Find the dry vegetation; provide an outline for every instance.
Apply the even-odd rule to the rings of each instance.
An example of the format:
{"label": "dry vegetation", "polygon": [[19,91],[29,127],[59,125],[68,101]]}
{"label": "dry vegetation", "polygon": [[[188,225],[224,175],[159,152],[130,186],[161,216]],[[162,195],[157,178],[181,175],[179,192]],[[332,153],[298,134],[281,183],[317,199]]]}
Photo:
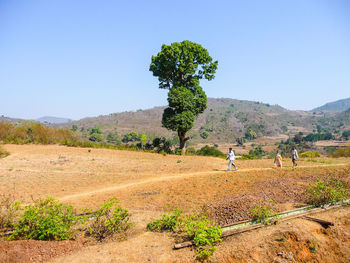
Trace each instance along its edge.
{"label": "dry vegetation", "polygon": [[[210,208],[217,206],[219,211],[227,205],[227,200],[237,207],[229,212],[236,216],[241,210],[249,211],[249,206],[245,207],[234,200],[244,196],[248,201],[257,202],[262,199],[276,199],[279,210],[289,209],[303,201],[299,192],[307,187],[308,183],[322,177],[330,175],[349,182],[350,164],[349,158],[317,158],[301,160],[297,169],[292,169],[291,160],[286,160],[284,170],[273,169],[273,160],[267,159],[262,160],[236,161],[240,171],[226,173],[227,162],[219,158],[192,156],[180,156],[102,149],[75,148],[53,145],[5,145],[4,149],[12,154],[0,160],[0,193],[12,191],[18,201],[31,202],[32,198],[52,196],[79,209],[88,208],[94,209],[102,202],[114,197],[120,200],[121,205],[132,213],[132,221],[136,224],[127,241],[90,245],[66,257],[57,258],[55,262],[146,262],[167,262],[173,258],[177,258],[181,261],[193,261],[194,255],[190,248],[180,251],[171,251],[174,240],[168,234],[145,232],[145,228],[150,219],[172,209],[177,208],[189,214],[209,205]],[[243,244],[254,234],[228,239],[213,257],[218,262],[243,262],[242,254],[253,260],[273,259],[271,249],[286,249],[273,244],[276,233],[284,234],[291,231],[305,242],[298,242],[286,236],[287,244],[292,243],[289,251],[295,251],[296,244],[306,246],[312,237],[286,224],[270,229],[259,230],[258,237],[250,241],[251,245],[244,249]],[[349,208],[337,212],[336,217],[344,232],[342,238],[349,234]],[[251,253],[254,244],[259,246],[264,235],[269,236],[269,242],[256,252]],[[10,243],[2,243],[0,251],[12,251]],[[83,241],[77,241],[76,248],[80,248]],[[339,235],[340,234],[331,232],[328,237]],[[295,225],[303,225],[297,219]],[[284,194],[290,190],[292,195]],[[311,223],[312,230],[317,228]],[[51,257],[44,257],[46,262]],[[212,213],[213,218],[220,219]],[[236,249],[241,252],[235,254]],[[58,255],[53,252],[52,257]],[[317,259],[321,255],[315,255]]]}

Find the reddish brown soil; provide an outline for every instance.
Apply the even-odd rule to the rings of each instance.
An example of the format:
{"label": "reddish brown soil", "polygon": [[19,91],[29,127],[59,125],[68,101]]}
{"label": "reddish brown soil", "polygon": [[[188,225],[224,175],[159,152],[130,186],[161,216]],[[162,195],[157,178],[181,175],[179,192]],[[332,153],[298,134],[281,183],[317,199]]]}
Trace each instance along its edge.
{"label": "reddish brown soil", "polygon": [[[257,205],[271,205],[270,200],[272,200],[275,205],[271,207],[278,212],[284,211],[290,209],[290,205],[294,205],[299,203],[303,203],[305,199],[304,191],[305,191],[309,183],[317,181],[316,180],[315,176],[307,175],[297,178],[293,177],[285,178],[279,177],[264,181],[260,181],[256,183],[249,193],[239,195],[229,196],[217,202],[212,202],[207,205],[207,212],[219,225],[224,225],[244,220],[250,219],[250,209]],[[350,182],[349,175],[347,174],[335,176],[339,179],[345,181]],[[316,177],[324,179],[328,176],[320,175]]]}
{"label": "reddish brown soil", "polygon": [[264,228],[241,235],[230,237],[223,243],[215,257],[214,262],[235,263],[258,262],[289,263],[341,263],[350,262],[350,209],[349,207],[336,210],[331,210],[325,213],[313,215],[313,217],[333,222],[335,225],[325,229],[317,223],[300,218],[278,224],[277,226]]}
{"label": "reddish brown soil", "polygon": [[82,247],[82,243],[75,241],[46,241],[24,240],[18,241],[0,241],[0,263],[10,263],[19,262],[23,263],[30,262],[46,262],[54,257],[66,255],[73,251]]}

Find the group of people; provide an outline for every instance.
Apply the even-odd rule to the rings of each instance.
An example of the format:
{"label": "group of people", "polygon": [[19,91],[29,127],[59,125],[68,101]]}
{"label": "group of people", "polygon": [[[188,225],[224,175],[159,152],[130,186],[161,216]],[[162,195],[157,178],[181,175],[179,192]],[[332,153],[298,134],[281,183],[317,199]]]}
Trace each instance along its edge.
{"label": "group of people", "polygon": [[[229,153],[226,160],[229,160],[229,163],[227,171],[231,171],[231,167],[232,165],[235,169],[236,172],[238,169],[234,162],[235,158],[235,156],[234,152],[232,148],[229,148]],[[275,160],[274,163],[275,167],[282,168],[283,164],[282,163],[282,157],[279,152],[277,149]],[[297,161],[299,158],[297,150],[294,146],[292,149],[292,156],[293,168],[297,166]]]}

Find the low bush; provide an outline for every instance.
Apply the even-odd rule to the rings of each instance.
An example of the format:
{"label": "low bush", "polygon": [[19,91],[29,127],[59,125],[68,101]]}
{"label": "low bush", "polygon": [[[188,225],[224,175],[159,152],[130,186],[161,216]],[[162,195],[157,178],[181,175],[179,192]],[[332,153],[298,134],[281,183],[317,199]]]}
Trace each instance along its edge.
{"label": "low bush", "polygon": [[204,216],[200,216],[196,215],[183,218],[181,218],[181,211],[177,210],[173,210],[171,214],[164,214],[161,219],[153,220],[147,225],[147,229],[151,231],[170,231],[175,232],[179,234],[183,237],[184,234],[187,240],[192,240],[196,248],[197,259],[201,261],[210,260],[210,258],[216,249],[215,245],[222,241],[221,239],[222,233],[222,228],[214,223],[215,222],[209,220]]}
{"label": "low bush", "polygon": [[116,199],[112,198],[107,202],[102,204],[98,210],[91,213],[92,220],[90,221],[86,231],[87,235],[91,236],[100,241],[108,237],[112,237],[117,234],[121,235],[121,237],[125,237],[127,231],[134,223],[129,222],[130,216],[128,210],[120,207]]}
{"label": "low bush", "polygon": [[[278,214],[271,206],[267,205],[256,205],[251,209],[250,210],[250,214],[253,220],[257,222],[258,223],[262,223],[266,225],[268,225],[273,221],[277,219],[279,215]],[[273,204],[273,202],[270,203]]]}
{"label": "low bush", "polygon": [[180,217],[182,212],[179,210],[173,210],[172,214],[163,214],[163,215],[161,219],[152,219],[152,222],[148,223],[147,225],[147,229],[151,231],[174,231],[177,226],[178,226]]}
{"label": "low bush", "polygon": [[226,155],[216,148],[215,147],[211,147],[207,145],[206,145],[196,152],[197,155],[204,156],[210,156],[217,157],[226,158]]}
{"label": "low bush", "polygon": [[302,158],[312,158],[321,157],[321,156],[320,152],[316,151],[315,152],[311,151],[307,151],[302,153],[301,153],[299,157]]}
{"label": "low bush", "polygon": [[240,160],[251,160],[255,159],[253,155],[249,154],[243,154],[235,159]]}
{"label": "low bush", "polygon": [[28,205],[23,208],[23,214],[14,225],[14,231],[8,239],[22,239],[49,240],[64,240],[72,236],[72,225],[76,222],[77,218],[73,212],[72,206],[65,206],[55,200],[49,197],[47,199],[36,201],[34,205]]}
{"label": "low bush", "polygon": [[332,156],[335,157],[350,157],[350,147],[346,147],[344,148],[340,148],[338,149],[334,152],[333,152]]}
{"label": "low bush", "polygon": [[196,252],[197,258],[201,261],[209,260],[216,249],[217,249],[215,245],[222,241],[221,237],[222,235],[222,228],[214,223],[214,222],[209,220],[205,217],[192,216],[190,217],[184,218],[183,222],[184,226],[183,226],[186,233],[189,239],[194,241],[194,244],[196,248]]}
{"label": "low bush", "polygon": [[319,179],[314,183],[310,184],[308,189],[305,191],[306,199],[306,203],[317,207],[322,206],[329,203],[332,204],[345,199],[349,196],[348,186],[347,183],[338,180],[333,178],[326,180],[326,181]]}

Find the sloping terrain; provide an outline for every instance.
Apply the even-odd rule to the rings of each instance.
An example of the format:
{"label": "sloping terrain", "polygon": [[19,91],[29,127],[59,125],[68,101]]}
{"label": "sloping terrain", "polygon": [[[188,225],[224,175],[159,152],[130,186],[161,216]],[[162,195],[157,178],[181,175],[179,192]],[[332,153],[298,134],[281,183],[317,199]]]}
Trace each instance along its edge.
{"label": "sloping terrain", "polygon": [[323,105],[312,110],[313,111],[344,111],[350,108],[350,98],[346,98],[348,99],[343,99],[332,102],[327,103]]}
{"label": "sloping terrain", "polygon": [[[258,136],[276,136],[281,134],[292,135],[300,131],[305,132],[310,132],[315,131],[318,124],[325,128],[335,129],[336,128],[344,129],[350,126],[350,120],[348,116],[339,116],[343,119],[338,121],[338,116],[333,113],[314,113],[303,111],[293,111],[285,109],[277,105],[271,105],[258,102],[221,98],[217,99],[209,98],[207,108],[203,114],[199,115],[193,128],[190,133],[192,143],[209,143],[234,142],[237,137],[242,137],[249,128],[253,130]],[[77,125],[79,131],[82,129],[86,130],[96,125],[101,127],[105,134],[116,131],[121,135],[131,131],[146,133],[149,137],[156,136],[162,136],[171,137],[177,134],[162,128],[161,120],[163,111],[165,107],[155,107],[155,108],[133,112],[128,112],[118,113],[83,119],[65,124],[57,125],[57,127],[67,127],[71,129],[72,125]],[[210,135],[206,138],[201,138],[200,134],[205,131]],[[340,122],[344,123],[340,126]]]}
{"label": "sloping terrain", "polygon": [[[12,154],[8,157],[0,159],[0,193],[12,192],[17,199],[27,203],[34,199],[52,196],[79,209],[93,208],[112,197],[117,198],[123,206],[131,212],[135,226],[126,240],[121,242],[113,241],[98,243],[86,243],[84,239],[66,242],[0,241],[0,255],[5,262],[46,262],[51,259],[55,262],[175,262],[194,262],[194,253],[191,248],[175,251],[171,249],[176,239],[169,233],[155,233],[146,231],[146,224],[153,218],[158,217],[165,212],[177,207],[188,214],[192,213],[207,205],[216,206],[218,212],[227,211],[235,217],[227,216],[227,220],[213,216],[218,222],[229,222],[233,219],[245,218],[252,203],[257,204],[267,199],[280,200],[279,207],[283,210],[292,208],[302,200],[300,193],[306,188],[308,183],[324,176],[333,176],[349,181],[350,163],[349,158],[334,158],[316,159],[320,162],[308,162],[300,159],[298,168],[291,170],[291,160],[285,160],[285,169],[273,169],[273,159],[237,161],[239,171],[226,173],[227,162],[220,158],[166,155],[139,152],[98,149],[75,148],[53,145],[4,145],[5,149]],[[335,226],[325,232],[317,223],[298,219],[226,239],[214,255],[214,262],[245,262],[249,259],[253,262],[276,262],[283,262],[289,255],[296,262],[346,262],[349,258],[349,239],[350,229],[349,206],[339,210],[327,212],[317,217],[334,222]],[[313,252],[308,248],[316,243],[317,253]],[[246,202],[236,202],[241,199]]]}
{"label": "sloping terrain", "polygon": [[[190,143],[196,144],[221,143],[233,143],[237,137],[244,137],[245,133],[250,129],[254,131],[258,137],[265,136],[273,137],[278,136],[293,136],[298,132],[308,133],[317,131],[318,124],[324,129],[334,132],[336,131],[341,133],[343,130],[350,129],[350,110],[340,112],[330,111],[316,111],[312,112],[302,111],[291,111],[277,105],[273,105],[257,102],[231,99],[221,98],[215,99],[209,97],[207,108],[203,114],[199,115],[195,122],[193,129],[189,132],[191,138]],[[80,120],[63,123],[53,123],[54,119],[44,119],[46,125],[61,128],[70,128],[74,125],[79,135],[85,138],[87,137],[87,131],[94,126],[100,126],[106,139],[108,132],[117,132],[120,137],[129,132],[133,131],[147,134],[150,139],[156,136],[175,137],[176,133],[163,128],[161,122],[163,112],[166,107],[155,107],[151,109],[109,114],[96,117],[85,118]],[[25,120],[4,117],[0,117],[0,121],[16,123],[24,122]]]}

